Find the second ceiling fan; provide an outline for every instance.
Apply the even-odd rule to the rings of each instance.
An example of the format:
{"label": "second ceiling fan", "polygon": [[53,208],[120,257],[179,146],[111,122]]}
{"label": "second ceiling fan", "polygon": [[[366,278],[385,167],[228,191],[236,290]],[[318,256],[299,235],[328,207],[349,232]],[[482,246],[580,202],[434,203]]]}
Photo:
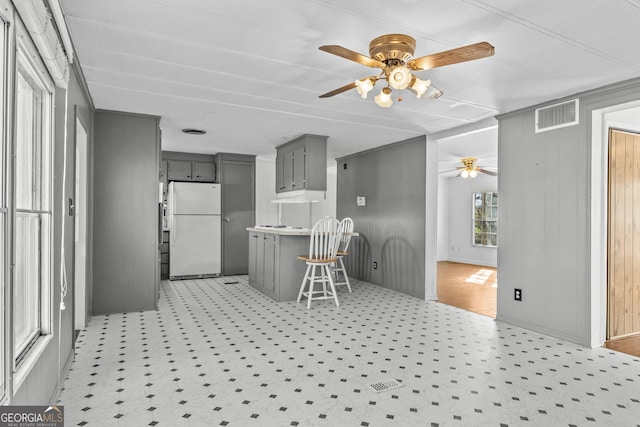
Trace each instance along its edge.
{"label": "second ceiling fan", "polygon": [[494,47],[485,41],[417,58],[413,57],[416,45],[415,39],[407,35],[399,34],[388,34],[373,39],[369,45],[369,57],[353,51],[338,45],[327,45],[319,47],[320,50],[336,55],[369,67],[382,69],[380,74],[360,79],[334,90],[321,95],[320,98],[327,98],[355,88],[362,98],[366,98],[368,92],[372,90],[377,80],[387,80],[387,85],[375,98],[376,104],[382,107],[389,107],[393,102],[391,98],[391,89],[403,90],[407,88],[416,94],[418,98],[424,97],[434,99],[442,95],[441,91],[432,86],[430,80],[421,80],[410,71],[420,71],[434,68],[488,57],[494,55]]}

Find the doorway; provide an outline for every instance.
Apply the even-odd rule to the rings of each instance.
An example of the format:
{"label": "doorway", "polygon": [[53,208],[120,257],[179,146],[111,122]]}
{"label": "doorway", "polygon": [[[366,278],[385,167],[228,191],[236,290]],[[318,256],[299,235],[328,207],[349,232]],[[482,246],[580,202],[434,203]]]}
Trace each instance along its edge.
{"label": "doorway", "polygon": [[255,225],[255,157],[250,156],[221,153],[218,157],[218,168],[219,182],[222,187],[222,272],[223,276],[248,274],[249,245],[246,228]]}
{"label": "doorway", "polygon": [[637,334],[639,349],[640,347],[640,261],[640,210],[636,208],[640,203],[640,134],[611,128],[609,132],[608,145],[608,209],[607,254],[607,347],[616,349],[615,341],[625,338],[625,346],[629,343],[628,339]]}
{"label": "doorway", "polygon": [[74,328],[77,331],[84,329],[87,322],[87,273],[86,269],[87,265],[87,151],[87,131],[78,116],[76,116],[75,126],[76,130],[75,135],[75,197],[74,246]]}

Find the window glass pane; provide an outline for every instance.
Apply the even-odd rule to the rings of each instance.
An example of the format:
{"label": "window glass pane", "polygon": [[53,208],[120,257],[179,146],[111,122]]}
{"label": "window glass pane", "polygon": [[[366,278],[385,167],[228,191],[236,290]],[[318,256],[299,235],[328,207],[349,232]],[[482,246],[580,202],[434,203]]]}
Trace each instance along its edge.
{"label": "window glass pane", "polygon": [[[6,241],[4,232],[5,234],[6,214],[0,210],[0,307],[2,307],[0,318],[0,398],[4,397],[4,379],[5,381],[4,372],[4,357],[5,349],[4,345],[5,341],[4,314],[5,288],[6,290],[4,270],[5,260],[5,256],[4,245]],[[0,184],[2,184],[3,170],[4,163],[0,163]]]}
{"label": "window glass pane", "polygon": [[473,234],[472,241],[474,246],[497,246],[497,206],[498,200],[497,193],[492,192],[486,193],[473,193]]}
{"label": "window glass pane", "polygon": [[40,215],[31,213],[16,213],[16,258],[14,292],[14,311],[15,355],[18,356],[39,332],[39,319],[40,305],[39,300],[41,281],[41,268],[40,249],[41,237]]}
{"label": "window glass pane", "polygon": [[41,110],[38,106],[41,96],[41,91],[34,87],[22,69],[18,72],[17,85],[16,132],[17,141],[16,148],[16,208],[38,210],[42,207],[41,203],[42,191],[41,175],[42,161],[41,156],[42,152],[41,148],[40,127],[41,120],[40,116]]}

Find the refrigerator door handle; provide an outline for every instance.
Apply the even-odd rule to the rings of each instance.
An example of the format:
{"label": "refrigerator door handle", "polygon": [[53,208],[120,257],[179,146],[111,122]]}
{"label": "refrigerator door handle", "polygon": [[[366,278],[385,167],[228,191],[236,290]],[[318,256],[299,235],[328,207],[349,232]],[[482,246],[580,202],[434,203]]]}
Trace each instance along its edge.
{"label": "refrigerator door handle", "polygon": [[170,230],[170,245],[171,247],[175,246],[175,242],[177,241],[177,234],[178,236],[177,229],[177,225],[178,221],[173,221],[173,214],[171,223],[172,222]]}

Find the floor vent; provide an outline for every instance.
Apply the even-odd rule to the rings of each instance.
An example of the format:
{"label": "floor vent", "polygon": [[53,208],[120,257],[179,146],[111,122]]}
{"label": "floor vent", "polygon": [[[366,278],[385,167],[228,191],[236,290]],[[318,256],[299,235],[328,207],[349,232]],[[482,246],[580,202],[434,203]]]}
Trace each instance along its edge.
{"label": "floor vent", "polygon": [[398,381],[393,379],[388,379],[390,380],[385,380],[369,384],[368,383],[368,387],[372,390],[377,393],[394,389],[398,388],[404,385]]}
{"label": "floor vent", "polygon": [[535,110],[535,132],[538,133],[569,126],[577,125],[579,120],[578,109],[578,99],[573,100],[540,108]]}

